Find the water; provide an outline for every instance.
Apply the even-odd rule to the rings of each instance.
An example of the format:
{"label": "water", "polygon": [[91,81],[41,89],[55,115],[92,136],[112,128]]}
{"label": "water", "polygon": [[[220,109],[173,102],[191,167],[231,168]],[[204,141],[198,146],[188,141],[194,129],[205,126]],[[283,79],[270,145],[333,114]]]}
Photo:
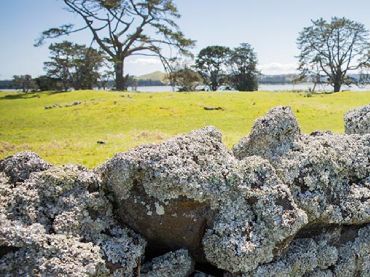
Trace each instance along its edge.
{"label": "water", "polygon": [[[259,91],[307,91],[313,88],[313,83],[303,83],[299,84],[259,84]],[[138,87],[136,91],[145,92],[172,92],[173,90],[171,86],[144,86],[142,87]],[[352,87],[344,86],[342,88],[342,90],[361,91],[370,91],[370,84],[369,85],[359,87],[355,86],[350,86]],[[330,92],[334,89],[330,86],[326,85],[316,85],[316,91],[326,91]],[[0,89],[0,91],[15,91],[17,90],[11,89]],[[129,88],[130,92],[133,90]]]}
{"label": "water", "polygon": [[[299,84],[259,84],[259,91],[307,91],[313,88],[313,83],[303,83]],[[138,87],[136,91],[147,92],[169,92],[173,91],[172,86],[147,86],[145,87]],[[343,86],[342,89],[344,91],[348,90],[355,91],[370,91],[370,84],[365,86],[358,87],[356,86]],[[328,85],[317,85],[315,91],[326,91],[330,92],[334,89]]]}

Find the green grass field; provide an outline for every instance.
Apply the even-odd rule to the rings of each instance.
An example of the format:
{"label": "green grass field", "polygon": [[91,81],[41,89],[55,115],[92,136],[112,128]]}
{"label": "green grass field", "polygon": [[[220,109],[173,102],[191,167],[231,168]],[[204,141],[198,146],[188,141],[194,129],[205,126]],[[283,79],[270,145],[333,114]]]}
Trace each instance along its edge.
{"label": "green grass field", "polygon": [[[122,152],[141,144],[159,142],[172,136],[209,125],[213,125],[222,130],[224,142],[229,148],[249,132],[255,119],[264,114],[272,107],[279,105],[290,105],[298,119],[303,132],[307,133],[317,130],[331,130],[338,133],[344,132],[343,119],[344,113],[352,108],[370,103],[370,92],[345,92],[307,97],[302,93],[259,92],[247,93],[238,92],[196,93],[137,93],[86,91],[75,91],[77,92],[24,94],[12,92],[0,92],[0,159],[19,151],[29,150],[34,151],[48,161],[56,164],[79,163],[91,168],[103,162],[118,152]],[[205,111],[204,106],[221,107],[225,110]],[[63,107],[79,100],[80,106]],[[44,108],[55,104],[63,106],[51,109]],[[106,141],[103,146],[96,141]]]}

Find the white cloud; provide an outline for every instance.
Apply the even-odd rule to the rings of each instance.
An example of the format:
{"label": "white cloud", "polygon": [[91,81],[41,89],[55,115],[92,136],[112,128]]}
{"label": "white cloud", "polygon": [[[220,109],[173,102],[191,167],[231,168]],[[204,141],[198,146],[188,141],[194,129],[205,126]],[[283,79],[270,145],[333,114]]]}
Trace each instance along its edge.
{"label": "white cloud", "polygon": [[258,68],[263,74],[273,75],[274,74],[286,74],[297,73],[297,64],[290,63],[286,64],[278,63],[277,62],[273,62],[273,63],[259,65]]}
{"label": "white cloud", "polygon": [[125,74],[127,73],[128,74],[137,76],[149,73],[156,71],[164,71],[163,66],[161,62],[158,58],[152,57],[129,57],[125,62]]}
{"label": "white cloud", "polygon": [[149,58],[132,58],[128,59],[127,63],[129,64],[138,65],[160,65],[161,63],[161,61],[157,58],[151,58],[147,57]]}

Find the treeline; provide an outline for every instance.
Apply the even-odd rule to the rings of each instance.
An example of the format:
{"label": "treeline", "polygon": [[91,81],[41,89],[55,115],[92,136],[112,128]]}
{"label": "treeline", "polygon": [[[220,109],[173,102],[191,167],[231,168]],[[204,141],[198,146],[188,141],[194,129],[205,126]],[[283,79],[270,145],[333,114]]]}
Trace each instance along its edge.
{"label": "treeline", "polygon": [[240,46],[232,49],[224,46],[209,46],[201,50],[198,54],[195,60],[195,64],[192,66],[177,64],[173,67],[169,74],[169,80],[172,85],[178,87],[180,91],[193,91],[200,87],[206,90],[210,90],[215,91],[221,88],[226,89],[232,89],[242,91],[253,91],[258,90],[258,79],[259,73],[257,69],[257,56],[251,45],[243,42]]}
{"label": "treeline", "polygon": [[[181,90],[192,90],[200,87],[211,90],[216,90],[221,88],[241,90],[258,90],[257,56],[251,45],[244,43],[238,47],[210,46],[201,50],[194,59],[192,50],[195,45],[195,41],[185,36],[177,24],[180,15],[174,0],[142,1],[129,1],[63,0],[70,13],[81,18],[83,23],[79,27],[64,21],[59,27],[54,27],[44,30],[34,46],[40,46],[47,40],[69,35],[84,30],[89,30],[92,40],[91,45],[98,45],[99,49],[67,42],[50,44],[50,60],[45,63],[45,73],[42,86],[27,75],[17,76],[14,81],[24,90],[33,89],[37,85],[39,90],[46,88],[56,90],[103,88],[107,87],[110,81],[114,79],[114,90],[125,90],[131,86],[139,86],[138,81],[124,72],[126,60],[133,56],[155,56],[162,62],[168,74],[168,82]],[[350,73],[366,76],[370,71],[370,41],[368,29],[361,23],[345,18],[334,17],[329,21],[322,19],[312,20],[312,24],[304,28],[298,35],[297,41],[299,65],[297,69],[300,74],[296,81],[312,80],[316,84],[324,82],[332,86],[335,92],[340,91],[343,85],[359,84],[356,79],[350,77]],[[369,78],[360,78],[362,82]],[[183,61],[190,58],[190,62]]]}

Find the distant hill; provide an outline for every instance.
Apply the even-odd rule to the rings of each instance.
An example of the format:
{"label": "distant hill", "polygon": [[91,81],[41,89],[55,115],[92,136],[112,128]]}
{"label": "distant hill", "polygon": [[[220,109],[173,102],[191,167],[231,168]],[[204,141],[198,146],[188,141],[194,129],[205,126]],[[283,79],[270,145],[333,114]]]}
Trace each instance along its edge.
{"label": "distant hill", "polygon": [[136,79],[139,80],[146,80],[157,81],[164,82],[166,78],[167,74],[163,72],[159,71],[155,71],[155,72],[150,73],[138,76],[136,76]]}

